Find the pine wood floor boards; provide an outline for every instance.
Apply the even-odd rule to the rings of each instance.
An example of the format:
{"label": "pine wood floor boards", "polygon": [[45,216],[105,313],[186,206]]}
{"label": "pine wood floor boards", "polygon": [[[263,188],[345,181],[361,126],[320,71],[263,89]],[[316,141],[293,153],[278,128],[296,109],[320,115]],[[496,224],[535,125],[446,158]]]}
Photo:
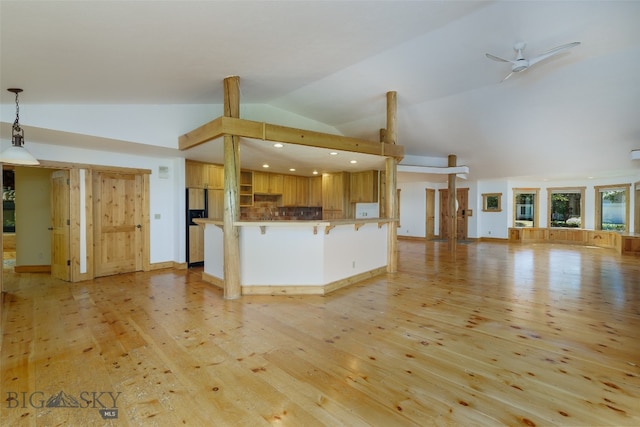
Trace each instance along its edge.
{"label": "pine wood floor boards", "polygon": [[[601,249],[557,245],[482,243],[460,245],[453,265],[446,243],[399,241],[399,273],[372,278],[325,296],[246,296],[236,301],[223,301],[220,290],[201,281],[198,270],[139,273],[107,277],[76,285],[52,280],[45,274],[5,274],[4,336],[2,343],[2,420],[12,425],[276,425],[526,425],[640,426],[640,259]],[[118,391],[118,420],[102,420],[90,395],[82,403],[91,408],[34,408],[29,403],[7,400],[9,392],[43,391],[47,397],[61,390],[76,397],[80,390]]]}

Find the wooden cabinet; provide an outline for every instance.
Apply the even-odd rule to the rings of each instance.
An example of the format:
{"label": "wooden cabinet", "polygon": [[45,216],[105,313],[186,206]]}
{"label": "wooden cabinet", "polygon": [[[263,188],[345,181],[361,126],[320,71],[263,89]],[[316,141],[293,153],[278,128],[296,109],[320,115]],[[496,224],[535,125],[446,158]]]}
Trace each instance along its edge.
{"label": "wooden cabinet", "polygon": [[283,174],[276,174],[261,172],[253,172],[253,190],[254,194],[271,194],[278,195],[283,193]]}
{"label": "wooden cabinet", "polygon": [[200,262],[204,262],[204,227],[197,225],[190,225],[189,228],[189,264]]}
{"label": "wooden cabinet", "polygon": [[309,201],[309,178],[299,176],[295,178],[297,179],[296,188],[296,205],[304,207],[310,206]]}
{"label": "wooden cabinet", "polygon": [[622,254],[633,255],[640,256],[640,236],[636,235],[637,236],[625,236],[621,237],[622,241],[622,246],[621,250]]}
{"label": "wooden cabinet", "polygon": [[251,171],[241,171],[240,176],[239,191],[240,207],[252,206],[254,198],[254,188],[253,184],[254,180],[254,173]]}
{"label": "wooden cabinet", "polygon": [[189,161],[185,161],[185,182],[187,188],[205,188],[205,184],[208,179],[208,165],[204,163]]}
{"label": "wooden cabinet", "polygon": [[341,219],[350,217],[349,188],[349,174],[345,172],[324,174],[322,178],[322,197],[323,219]]}
{"label": "wooden cabinet", "polygon": [[205,204],[204,189],[200,188],[188,188],[187,191],[188,202],[187,206],[189,210],[201,210],[205,209]]}
{"label": "wooden cabinet", "polygon": [[619,246],[618,240],[622,237],[618,234],[610,231],[596,230],[585,230],[585,244],[593,246],[603,247],[610,248],[615,248]]}
{"label": "wooden cabinet", "polygon": [[374,203],[378,201],[378,171],[372,170],[371,171],[367,171],[352,173],[350,175],[350,201],[353,203]]}
{"label": "wooden cabinet", "polygon": [[283,188],[281,205],[283,206],[304,207],[309,206],[309,178],[300,176],[284,175],[283,178]]}
{"label": "wooden cabinet", "polygon": [[208,207],[207,212],[208,218],[217,219],[222,219],[224,212],[224,190],[220,189],[208,189],[208,202],[207,200]]}
{"label": "wooden cabinet", "polygon": [[309,178],[308,189],[308,206],[317,207],[322,207],[322,178],[323,177],[319,176]]}
{"label": "wooden cabinet", "polygon": [[203,163],[187,160],[185,163],[185,179],[186,187],[191,188],[203,188],[224,189],[224,170],[223,166]]}
{"label": "wooden cabinet", "polygon": [[297,177],[290,175],[284,175],[283,178],[282,206],[297,206]]}
{"label": "wooden cabinet", "polygon": [[207,165],[207,179],[205,184],[208,189],[217,189],[224,190],[224,167],[217,165]]}

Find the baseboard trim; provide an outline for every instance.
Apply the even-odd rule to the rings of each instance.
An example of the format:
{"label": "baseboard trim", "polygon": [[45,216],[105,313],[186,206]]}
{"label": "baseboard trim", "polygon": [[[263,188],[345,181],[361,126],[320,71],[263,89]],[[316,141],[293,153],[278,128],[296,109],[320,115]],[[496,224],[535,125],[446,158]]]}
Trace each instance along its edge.
{"label": "baseboard trim", "polygon": [[397,236],[399,240],[404,240],[421,241],[426,241],[426,238],[424,237],[410,236],[403,236],[399,235]]}
{"label": "baseboard trim", "polygon": [[222,279],[207,273],[203,271],[202,274],[202,280],[222,289],[224,289],[224,280]]}
{"label": "baseboard trim", "polygon": [[486,237],[482,237],[478,239],[478,241],[483,242],[506,243],[509,243],[509,239],[507,238],[502,238]]}
{"label": "baseboard trim", "polygon": [[[241,294],[246,295],[324,295],[342,288],[379,275],[386,273],[387,266],[383,266],[375,269],[352,276],[323,285],[291,285],[287,286],[277,285],[245,285],[241,286]],[[202,276],[202,280],[215,286],[220,288],[224,288],[224,280],[207,273],[203,271]]]}
{"label": "baseboard trim", "polygon": [[51,273],[51,266],[49,265],[33,265],[29,266],[15,266],[13,270],[17,273]]}

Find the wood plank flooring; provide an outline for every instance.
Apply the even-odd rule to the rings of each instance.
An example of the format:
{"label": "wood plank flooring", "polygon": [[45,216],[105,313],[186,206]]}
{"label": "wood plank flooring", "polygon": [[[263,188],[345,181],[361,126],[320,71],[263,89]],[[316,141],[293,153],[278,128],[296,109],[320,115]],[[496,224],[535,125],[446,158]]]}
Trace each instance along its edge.
{"label": "wood plank flooring", "polygon": [[377,277],[324,296],[246,296],[234,301],[224,301],[220,290],[201,281],[201,270],[125,274],[74,284],[53,280],[46,274],[15,274],[5,270],[5,299],[1,359],[1,425],[22,426],[173,426],[182,425],[205,426],[314,425],[385,426],[640,426],[640,257],[622,256],[609,249],[543,244],[472,243],[458,246],[454,265],[445,242],[399,241],[399,273]]}

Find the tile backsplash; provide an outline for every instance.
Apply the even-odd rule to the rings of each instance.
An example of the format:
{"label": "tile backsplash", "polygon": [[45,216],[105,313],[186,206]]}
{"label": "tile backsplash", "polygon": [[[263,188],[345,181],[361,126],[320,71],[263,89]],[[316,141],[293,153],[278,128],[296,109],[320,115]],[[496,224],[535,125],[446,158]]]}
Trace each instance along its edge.
{"label": "tile backsplash", "polygon": [[286,207],[278,206],[280,198],[280,196],[270,195],[255,195],[253,206],[241,207],[240,212],[241,220],[252,220],[256,221],[271,220],[322,220],[322,207]]}

